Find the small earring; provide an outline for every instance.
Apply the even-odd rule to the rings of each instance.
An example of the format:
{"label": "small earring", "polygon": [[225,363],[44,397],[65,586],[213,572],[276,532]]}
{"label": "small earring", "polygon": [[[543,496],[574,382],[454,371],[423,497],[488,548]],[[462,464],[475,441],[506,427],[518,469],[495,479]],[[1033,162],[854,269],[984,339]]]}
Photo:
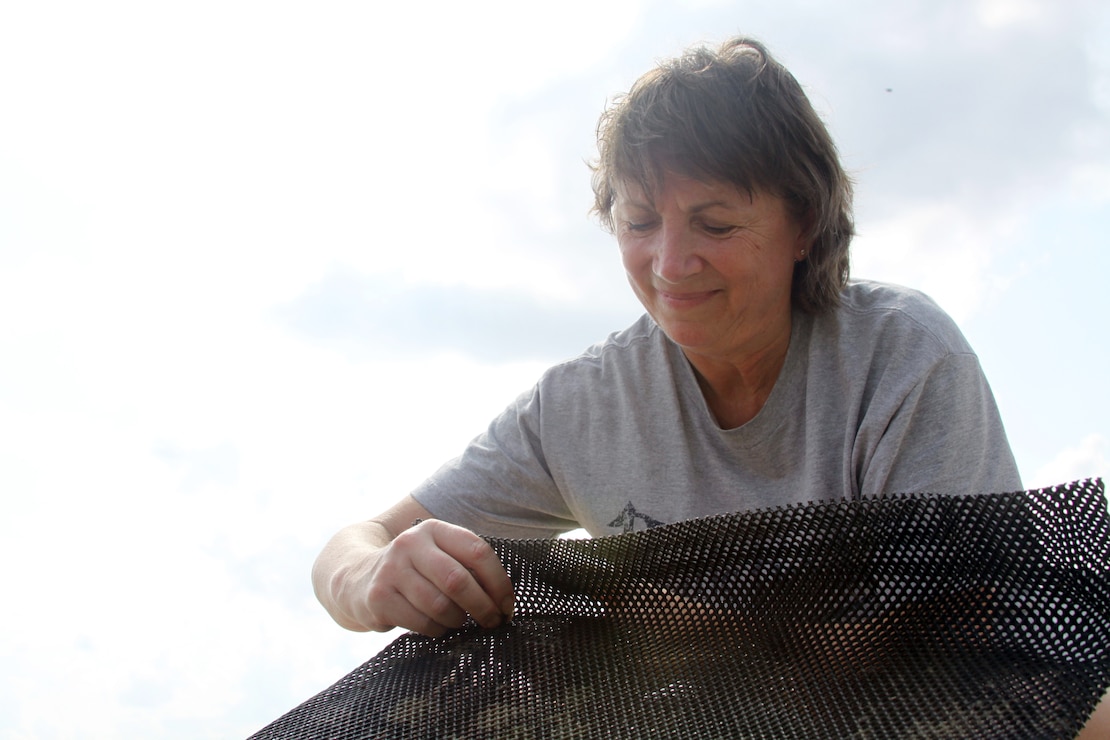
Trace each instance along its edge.
{"label": "small earring", "polygon": [[799,263],[804,260],[804,259],[806,255],[806,250],[804,249],[800,251],[800,257],[796,259],[795,260],[796,263]]}

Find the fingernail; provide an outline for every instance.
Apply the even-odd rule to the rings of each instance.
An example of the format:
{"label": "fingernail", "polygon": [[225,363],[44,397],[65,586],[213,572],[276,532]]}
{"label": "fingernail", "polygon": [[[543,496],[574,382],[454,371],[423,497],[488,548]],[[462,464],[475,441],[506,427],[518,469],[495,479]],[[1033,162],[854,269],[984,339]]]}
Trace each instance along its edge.
{"label": "fingernail", "polygon": [[502,612],[506,615],[506,621],[511,621],[514,615],[515,609],[515,598],[513,595],[509,595],[502,603],[501,608]]}

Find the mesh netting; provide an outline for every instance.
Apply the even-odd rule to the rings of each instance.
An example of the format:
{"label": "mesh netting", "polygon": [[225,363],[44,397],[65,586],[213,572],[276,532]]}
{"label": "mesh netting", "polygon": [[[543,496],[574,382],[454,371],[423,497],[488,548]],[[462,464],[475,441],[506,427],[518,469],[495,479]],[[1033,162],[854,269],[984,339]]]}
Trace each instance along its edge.
{"label": "mesh netting", "polygon": [[699,519],[618,536],[587,540],[490,540],[510,574],[518,597],[515,620],[496,630],[471,625],[440,639],[405,634],[364,665],[253,736],[262,738],[628,738],[655,737],[737,738],[1074,738],[1110,682],[1110,524],[1100,479],[1035,491],[961,497],[918,495],[796,506]]}

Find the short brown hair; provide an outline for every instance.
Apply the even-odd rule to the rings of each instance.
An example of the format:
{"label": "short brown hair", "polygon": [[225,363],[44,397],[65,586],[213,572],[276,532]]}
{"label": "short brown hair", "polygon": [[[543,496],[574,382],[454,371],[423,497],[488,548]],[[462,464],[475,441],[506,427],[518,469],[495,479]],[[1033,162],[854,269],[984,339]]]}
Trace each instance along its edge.
{"label": "short brown hair", "polygon": [[831,136],[795,78],[756,40],[741,37],[728,40],[716,50],[700,47],[664,62],[638,79],[627,94],[616,97],[603,113],[598,124],[599,158],[593,166],[594,211],[607,229],[613,232],[612,209],[619,182],[635,182],[647,193],[656,192],[666,172],[708,181],[728,182],[747,192],[762,191],[784,198],[798,222],[807,226],[812,242],[807,257],[796,265],[792,290],[792,304],[805,311],[816,314],[836,307],[849,273],[849,246],[853,233],[851,181],[842,168]]}

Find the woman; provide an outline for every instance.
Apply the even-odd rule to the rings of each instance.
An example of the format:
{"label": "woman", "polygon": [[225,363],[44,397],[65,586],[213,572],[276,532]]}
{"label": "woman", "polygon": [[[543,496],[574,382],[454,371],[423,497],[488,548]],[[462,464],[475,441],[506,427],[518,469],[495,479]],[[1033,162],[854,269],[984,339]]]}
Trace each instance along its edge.
{"label": "woman", "polygon": [[595,210],[616,237],[630,284],[648,313],[639,322],[544,375],[458,457],[380,517],[341,530],[322,551],[312,575],[319,598],[338,623],[352,630],[383,630],[399,626],[434,636],[461,625],[467,614],[492,627],[513,613],[512,585],[481,535],[548,537],[580,526],[599,536],[699,516],[806,501],[907,492],[971,493],[1018,490],[1022,486],[992,395],[974,354],[952,321],[929,298],[899,287],[848,280],[848,249],[852,231],[850,188],[830,136],[794,78],[755,41],[735,38],[715,51],[696,49],[647,73],[603,115],[599,129],[599,159],[594,169]]}

